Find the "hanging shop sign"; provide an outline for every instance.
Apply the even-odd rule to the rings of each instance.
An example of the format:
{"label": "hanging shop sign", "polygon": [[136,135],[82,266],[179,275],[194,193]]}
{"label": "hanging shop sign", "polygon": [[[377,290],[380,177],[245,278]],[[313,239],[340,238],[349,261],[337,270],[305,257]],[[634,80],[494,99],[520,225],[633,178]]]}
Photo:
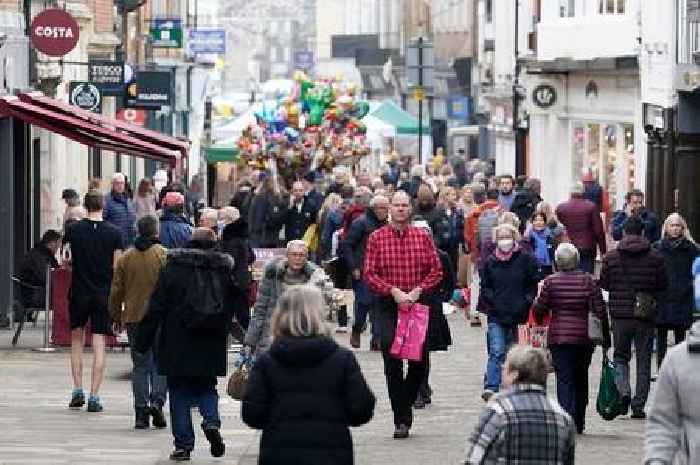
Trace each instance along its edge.
{"label": "hanging shop sign", "polygon": [[541,108],[548,108],[555,104],[557,96],[556,90],[552,85],[546,84],[540,84],[534,88],[532,95],[532,99],[535,105]]}
{"label": "hanging shop sign", "polygon": [[126,87],[125,106],[131,108],[137,108],[158,109],[163,106],[170,106],[172,101],[171,73],[167,71],[137,71],[132,81],[128,83]]}
{"label": "hanging shop sign", "polygon": [[102,95],[97,86],[90,82],[76,81],[71,81],[69,84],[69,103],[80,108],[97,113],[101,113]]}
{"label": "hanging shop sign", "polygon": [[213,54],[221,55],[225,53],[226,49],[226,31],[223,29],[190,29],[188,32],[187,47],[190,55]]}
{"label": "hanging shop sign", "polygon": [[58,57],[64,56],[75,48],[78,42],[80,33],[78,25],[76,21],[70,14],[63,10],[59,9],[49,9],[43,11],[36,16],[31,24],[31,43],[37,50],[49,56]]}
{"label": "hanging shop sign", "polygon": [[471,102],[469,97],[465,96],[460,96],[458,97],[449,97],[447,104],[447,115],[450,120],[468,121],[470,117],[471,109]]}
{"label": "hanging shop sign", "polygon": [[146,122],[146,111],[142,109],[130,108],[124,108],[117,111],[116,116],[116,120],[124,121],[136,125],[140,127],[144,127]]}
{"label": "hanging shop sign", "polygon": [[100,89],[103,96],[118,96],[123,94],[124,86],[124,79],[125,71],[123,62],[111,61],[100,61],[94,60],[89,62],[88,67],[88,71],[89,81]]}
{"label": "hanging shop sign", "polygon": [[182,20],[175,18],[168,18],[166,19],[154,19],[152,22],[150,32],[152,42],[152,46],[158,48],[181,48],[183,43]]}

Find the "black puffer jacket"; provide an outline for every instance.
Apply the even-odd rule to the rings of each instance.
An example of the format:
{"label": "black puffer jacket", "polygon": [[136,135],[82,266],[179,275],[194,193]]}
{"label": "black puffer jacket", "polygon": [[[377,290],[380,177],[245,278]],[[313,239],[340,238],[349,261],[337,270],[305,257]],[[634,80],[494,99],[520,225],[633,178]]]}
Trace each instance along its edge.
{"label": "black puffer jacket", "polygon": [[173,249],[168,252],[166,267],[161,273],[149,303],[149,309],[139,326],[134,347],[139,353],[145,353],[153,344],[159,326],[160,330],[158,343],[157,360],[158,371],[161,375],[181,377],[205,377],[226,376],[227,367],[228,327],[207,337],[194,334],[186,328],[185,323],[187,317],[188,305],[192,298],[198,298],[204,291],[195,286],[192,279],[196,267],[211,275],[218,274],[222,282],[224,308],[229,314],[229,321],[232,317],[235,306],[237,290],[230,279],[233,265],[230,257],[215,250],[215,243],[191,241],[186,249]]}
{"label": "black puffer jacket", "polygon": [[658,251],[652,249],[648,240],[641,236],[635,235],[622,237],[616,249],[607,253],[603,260],[600,278],[600,288],[609,291],[609,308],[611,319],[634,319],[634,310],[635,292],[645,292],[654,294],[658,298],[659,293],[668,287],[668,279],[664,259]]}
{"label": "black puffer jacket", "polygon": [[252,280],[252,275],[249,267],[255,261],[254,253],[250,247],[248,232],[248,223],[241,218],[236,221],[225,226],[222,232],[222,236],[220,244],[220,250],[233,258],[234,262],[233,274],[236,284],[243,290],[248,290]]}
{"label": "black puffer jacket", "polygon": [[287,212],[287,200],[283,197],[270,192],[263,191],[255,194],[251,202],[248,214],[248,221],[252,247],[275,248],[280,246],[279,234],[285,220]]}
{"label": "black puffer jacket", "polygon": [[[46,304],[45,299],[46,273],[47,267],[58,268],[58,263],[54,255],[43,243],[39,243],[27,253],[22,262],[18,271],[18,276],[22,283],[18,285],[20,290],[20,296],[22,304],[25,308],[44,308]],[[28,286],[35,286],[37,289]]]}
{"label": "black puffer jacket", "polygon": [[700,253],[697,245],[684,238],[677,241],[663,239],[654,244],[654,249],[660,252],[664,259],[669,282],[668,288],[659,294],[658,306],[659,311],[656,321],[657,326],[664,326],[688,328],[692,325],[693,319],[694,299],[692,267],[693,262]]}
{"label": "black puffer jacket", "polygon": [[535,259],[528,253],[519,250],[514,252],[510,260],[502,261],[492,254],[487,260],[483,270],[480,274],[481,282],[481,292],[480,296],[484,301],[484,308],[488,308],[488,318],[505,326],[513,326],[525,322],[531,305],[534,301],[536,294],[538,278],[538,269]]}
{"label": "black puffer jacket", "polygon": [[268,352],[262,354],[255,363],[250,376],[241,409],[241,417],[246,424],[254,428],[263,430],[258,465],[353,465],[353,447],[349,426],[359,426],[370,421],[374,413],[375,397],[368,386],[353,353],[337,345],[332,339],[324,337],[308,338],[283,337],[276,340]]}

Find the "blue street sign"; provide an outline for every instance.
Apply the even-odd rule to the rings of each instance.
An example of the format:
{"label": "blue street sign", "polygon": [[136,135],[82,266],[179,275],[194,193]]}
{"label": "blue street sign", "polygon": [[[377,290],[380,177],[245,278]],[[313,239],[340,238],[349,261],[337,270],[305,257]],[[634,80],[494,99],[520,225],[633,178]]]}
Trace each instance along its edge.
{"label": "blue street sign", "polygon": [[447,108],[448,118],[454,120],[468,121],[470,116],[471,108],[471,102],[469,97],[463,96],[456,97],[449,97],[447,104]]}
{"label": "blue street sign", "polygon": [[297,68],[305,69],[309,69],[313,67],[314,61],[314,55],[312,51],[296,51],[294,57],[294,61]]}
{"label": "blue street sign", "polygon": [[190,29],[188,32],[188,39],[187,44],[190,54],[224,54],[226,50],[226,31],[223,29]]}

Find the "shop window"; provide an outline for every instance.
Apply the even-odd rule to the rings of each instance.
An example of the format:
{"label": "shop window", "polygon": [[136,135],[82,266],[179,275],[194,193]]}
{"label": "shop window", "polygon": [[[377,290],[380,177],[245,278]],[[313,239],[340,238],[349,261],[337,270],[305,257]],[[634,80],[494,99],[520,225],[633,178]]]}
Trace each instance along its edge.
{"label": "shop window", "polygon": [[636,171],[635,160],[634,130],[634,126],[630,124],[623,125],[624,137],[624,145],[625,161],[624,165],[625,175],[625,192],[632,190],[635,186]]}
{"label": "shop window", "polygon": [[616,203],[618,186],[617,182],[620,176],[619,169],[617,146],[618,133],[618,129],[617,125],[602,125],[603,134],[601,159],[601,165],[602,171],[600,171],[599,181],[604,189],[608,194],[611,209],[617,209]]}
{"label": "shop window", "polygon": [[584,125],[580,123],[574,123],[572,134],[572,145],[573,149],[572,160],[572,179],[574,182],[579,179],[584,165],[585,146],[586,136],[586,131]]}
{"label": "shop window", "polygon": [[575,0],[559,0],[559,7],[560,17],[564,18],[565,17],[575,17]]}
{"label": "shop window", "polygon": [[625,0],[599,0],[599,14],[625,14]]}

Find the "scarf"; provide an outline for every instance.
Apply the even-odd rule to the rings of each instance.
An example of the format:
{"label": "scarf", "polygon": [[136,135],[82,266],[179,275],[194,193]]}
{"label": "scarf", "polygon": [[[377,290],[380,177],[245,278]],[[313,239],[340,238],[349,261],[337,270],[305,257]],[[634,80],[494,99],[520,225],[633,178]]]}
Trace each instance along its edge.
{"label": "scarf", "polygon": [[533,243],[534,255],[538,264],[541,266],[549,266],[552,264],[549,250],[549,241],[552,235],[549,229],[545,228],[541,232],[533,229],[530,232],[530,237]]}
{"label": "scarf", "polygon": [[508,252],[503,252],[497,245],[494,251],[494,255],[497,260],[505,262],[510,260],[515,252],[518,252],[520,249],[520,245],[515,241],[513,248]]}

